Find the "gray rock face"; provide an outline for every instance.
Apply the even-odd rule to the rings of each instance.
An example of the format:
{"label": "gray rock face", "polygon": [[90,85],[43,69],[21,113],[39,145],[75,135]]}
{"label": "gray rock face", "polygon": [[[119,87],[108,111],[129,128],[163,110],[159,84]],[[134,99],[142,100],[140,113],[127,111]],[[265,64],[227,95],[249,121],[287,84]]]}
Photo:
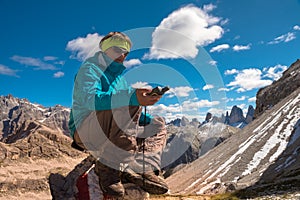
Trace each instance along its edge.
{"label": "gray rock face", "polygon": [[238,107],[237,106],[233,106],[231,111],[230,113],[229,120],[229,124],[235,124],[233,123],[243,122],[245,119],[243,115],[243,113],[242,109],[241,109]]}
{"label": "gray rock face", "polygon": [[253,116],[257,117],[262,114],[265,110],[269,109],[296,90],[300,87],[300,61],[299,59],[294,63],[284,72],[282,77],[278,80],[273,83],[273,84],[259,90],[256,97],[256,104],[255,115]]}
{"label": "gray rock face", "polygon": [[250,105],[248,108],[247,114],[245,119],[245,123],[249,124],[249,123],[253,121],[255,110],[253,107],[253,106]]}
{"label": "gray rock face", "polygon": [[246,116],[246,118],[244,117],[242,109],[236,106],[233,106],[230,113],[230,116],[227,111],[225,118],[224,116],[224,123],[234,127],[243,128],[249,124],[251,122],[252,122],[254,114],[254,109],[252,105],[249,105],[248,110]]}
{"label": "gray rock face", "polygon": [[180,120],[179,118],[174,120],[167,124],[169,124],[174,125],[178,127],[192,125],[196,127],[200,127],[205,124],[210,122],[214,122],[214,123],[218,122],[226,124],[235,127],[239,128],[243,128],[247,125],[253,120],[254,114],[254,109],[252,105],[249,105],[248,110],[247,114],[246,112],[246,117],[244,117],[242,109],[235,105],[235,106],[232,107],[230,114],[226,113],[225,117],[223,113],[219,118],[218,116],[214,116],[210,113],[208,112],[204,121],[201,123],[196,119],[192,119],[191,123],[186,117],[182,117]]}
{"label": "gray rock face", "polygon": [[179,127],[172,125],[167,126],[167,131],[169,135],[166,148],[163,153],[162,158],[162,165],[164,166],[163,170],[165,171],[164,176],[167,177],[176,171],[181,167],[186,164],[191,163],[215,147],[235,133],[241,129],[232,127],[219,122],[210,121],[197,127],[191,124],[184,126]]}
{"label": "gray rock face", "polygon": [[187,118],[183,116],[181,120],[181,126],[186,126],[190,123],[188,119],[189,118]]}
{"label": "gray rock face", "polygon": [[0,96],[0,105],[1,109],[0,118],[0,141],[9,142],[7,138],[12,138],[12,135],[17,134],[20,132],[24,132],[24,128],[28,120],[40,122],[49,127],[53,129],[61,132],[65,134],[65,135],[69,135],[68,124],[70,109],[58,105],[53,107],[46,108],[40,105],[31,103],[25,99],[14,98],[13,96],[9,95],[7,96]]}

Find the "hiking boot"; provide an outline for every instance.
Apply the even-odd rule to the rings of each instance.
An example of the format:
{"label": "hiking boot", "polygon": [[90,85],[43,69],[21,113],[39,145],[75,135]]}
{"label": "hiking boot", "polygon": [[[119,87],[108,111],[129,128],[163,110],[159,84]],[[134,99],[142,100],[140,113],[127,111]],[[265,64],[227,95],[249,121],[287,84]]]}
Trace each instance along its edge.
{"label": "hiking boot", "polygon": [[118,170],[116,170],[105,165],[98,161],[96,161],[95,168],[95,173],[98,175],[99,179],[100,188],[102,189],[103,193],[109,196],[114,197],[123,197],[125,193],[125,190],[121,182],[120,176],[121,174],[122,173]]}
{"label": "hiking boot", "polygon": [[162,177],[158,176],[151,170],[149,168],[145,170],[145,174],[140,170],[144,167],[135,162],[132,162],[135,164],[130,163],[124,170],[123,175],[128,181],[137,185],[147,192],[151,194],[165,194],[169,189],[167,185]]}

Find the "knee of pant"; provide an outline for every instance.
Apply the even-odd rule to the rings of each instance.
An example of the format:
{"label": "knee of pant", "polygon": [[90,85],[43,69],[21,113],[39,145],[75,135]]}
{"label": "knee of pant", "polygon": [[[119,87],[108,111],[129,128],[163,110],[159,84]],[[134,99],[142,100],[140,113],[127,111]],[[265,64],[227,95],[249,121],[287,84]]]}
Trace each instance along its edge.
{"label": "knee of pant", "polygon": [[166,126],[165,125],[165,119],[164,118],[159,116],[155,116],[152,120],[153,125],[154,124],[157,124],[161,126],[162,127]]}

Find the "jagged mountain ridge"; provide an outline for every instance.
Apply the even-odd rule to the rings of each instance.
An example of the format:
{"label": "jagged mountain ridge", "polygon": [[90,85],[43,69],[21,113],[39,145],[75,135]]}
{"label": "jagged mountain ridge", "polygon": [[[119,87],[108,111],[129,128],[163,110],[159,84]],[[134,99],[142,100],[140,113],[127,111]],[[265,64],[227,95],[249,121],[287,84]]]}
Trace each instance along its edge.
{"label": "jagged mountain ridge", "polygon": [[208,112],[204,121],[201,123],[195,118],[191,120],[191,123],[184,115],[181,119],[179,118],[178,118],[169,122],[168,124],[171,124],[179,127],[182,126],[186,126],[190,124],[194,126],[200,126],[207,123],[212,121],[214,122],[218,122],[226,124],[235,127],[239,128],[243,128],[250,123],[253,119],[255,110],[252,105],[248,105],[248,110],[245,118],[242,109],[235,105],[231,108],[230,115],[227,111],[225,117],[222,113],[221,117],[213,116],[212,114]]}
{"label": "jagged mountain ridge", "polygon": [[[176,194],[200,194],[221,193],[249,187],[263,187],[276,181],[279,185],[283,185],[286,180],[295,180],[286,187],[292,188],[295,183],[299,182],[300,163],[299,150],[300,140],[299,136],[300,104],[300,87],[298,89],[268,110],[263,113],[249,125],[242,130],[232,136],[215,148],[189,165],[183,168],[168,178],[167,181],[171,187],[171,193]],[[181,180],[179,184],[177,180]]]}
{"label": "jagged mountain ridge", "polygon": [[276,81],[272,84],[259,90],[256,96],[256,107],[254,116],[256,117],[258,116],[266,110],[277,104],[277,103],[291,93],[296,90],[300,87],[300,61],[299,59],[295,62],[285,71],[280,79]]}
{"label": "jagged mountain ridge", "polygon": [[11,95],[5,96],[0,96],[0,106],[1,110],[0,117],[0,141],[4,141],[9,143],[14,141],[9,141],[12,137],[16,139],[20,137],[27,131],[23,128],[27,126],[28,120],[30,120],[42,123],[45,125],[66,135],[69,135],[68,124],[70,109],[59,105],[52,107],[46,108],[41,105],[37,104],[30,103],[27,99],[22,99],[16,98]]}

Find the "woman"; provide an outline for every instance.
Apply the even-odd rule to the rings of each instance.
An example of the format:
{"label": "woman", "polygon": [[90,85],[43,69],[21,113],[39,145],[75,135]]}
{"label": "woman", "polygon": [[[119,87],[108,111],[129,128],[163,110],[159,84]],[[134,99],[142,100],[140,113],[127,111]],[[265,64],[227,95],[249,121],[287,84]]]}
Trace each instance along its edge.
{"label": "woman", "polygon": [[[95,167],[95,171],[99,178],[100,186],[104,193],[113,197],[123,197],[125,192],[120,178],[124,177],[128,180],[138,185],[149,193],[160,194],[164,193],[168,191],[168,187],[162,178],[154,173],[160,170],[160,157],[166,142],[166,130],[164,120],[160,117],[154,117],[141,113],[142,106],[147,106],[152,105],[159,101],[161,95],[156,96],[146,95],[152,91],[149,89],[134,89],[129,86],[123,75],[125,68],[123,63],[131,48],[132,43],[128,36],[120,32],[111,32],[101,39],[99,46],[101,50],[92,57],[87,59],[81,66],[76,76],[73,91],[73,102],[70,117],[69,126],[71,135],[78,146],[91,152],[97,159]],[[141,133],[141,126],[145,127]]]}

